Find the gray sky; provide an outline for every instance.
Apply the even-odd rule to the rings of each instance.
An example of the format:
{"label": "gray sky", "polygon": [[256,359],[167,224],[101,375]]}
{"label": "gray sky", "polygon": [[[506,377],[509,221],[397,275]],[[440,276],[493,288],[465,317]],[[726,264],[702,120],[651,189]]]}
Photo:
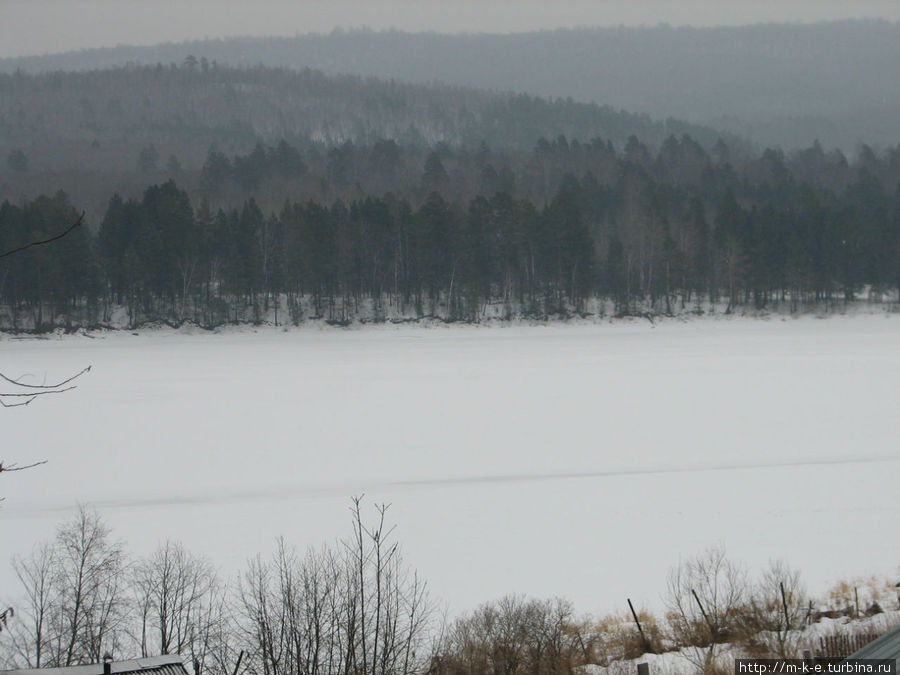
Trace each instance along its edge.
{"label": "gray sky", "polygon": [[0,57],[48,53],[121,44],[141,44],[243,35],[290,35],[313,32],[328,32],[335,28],[397,28],[411,31],[428,30],[442,32],[516,32],[545,28],[622,25],[729,25],[775,21],[805,22],[860,17],[900,20],[900,0],[883,0],[292,0],[0,0]]}

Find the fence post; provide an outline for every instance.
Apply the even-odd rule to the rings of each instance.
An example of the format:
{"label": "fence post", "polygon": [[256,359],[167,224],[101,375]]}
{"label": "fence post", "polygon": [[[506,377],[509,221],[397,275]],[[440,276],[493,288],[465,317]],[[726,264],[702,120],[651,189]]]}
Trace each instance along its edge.
{"label": "fence post", "polygon": [[630,609],[640,635],[641,640],[643,649],[645,653],[652,651],[649,641],[645,637],[643,630],[635,610],[630,599],[631,598],[627,598],[627,602]]}

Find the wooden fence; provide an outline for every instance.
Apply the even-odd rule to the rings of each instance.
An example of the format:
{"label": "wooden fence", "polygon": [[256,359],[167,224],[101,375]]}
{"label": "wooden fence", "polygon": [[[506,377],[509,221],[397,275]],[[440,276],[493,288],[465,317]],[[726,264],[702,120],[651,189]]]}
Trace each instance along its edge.
{"label": "wooden fence", "polygon": [[863,633],[840,633],[828,636],[820,637],[818,648],[816,652],[816,658],[833,658],[837,657],[844,658],[854,653],[880,636],[879,632],[870,631]]}

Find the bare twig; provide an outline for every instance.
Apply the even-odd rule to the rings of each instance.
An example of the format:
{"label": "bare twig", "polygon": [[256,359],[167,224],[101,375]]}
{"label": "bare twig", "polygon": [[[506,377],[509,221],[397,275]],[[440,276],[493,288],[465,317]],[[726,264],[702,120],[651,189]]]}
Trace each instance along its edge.
{"label": "bare twig", "polygon": [[29,399],[25,401],[14,403],[7,403],[0,398],[0,407],[7,408],[17,407],[24,406],[28,405],[33,399]]}
{"label": "bare twig", "polygon": [[26,470],[41,465],[46,464],[48,460],[43,460],[23,466],[19,466],[16,464],[4,465],[0,460],[0,473],[5,472],[10,472]]}
{"label": "bare twig", "polygon": [[52,389],[37,391],[22,393],[8,393],[6,392],[0,393],[0,398],[15,397],[24,397],[31,398],[44,395],[64,393],[65,392],[77,388],[76,384],[71,386],[59,389]]}
{"label": "bare twig", "polygon": [[[78,387],[70,383],[91,370],[90,365],[74,375],[57,383],[46,385],[35,385],[22,382],[21,378],[13,379],[0,372],[0,379],[14,386],[29,390],[24,392],[18,391],[0,392],[0,407],[7,408],[29,405],[36,397],[46,395],[63,393]],[[22,401],[9,402],[5,399],[26,399]]]}
{"label": "bare twig", "polygon": [[[0,373],[0,379],[4,380],[9,383],[17,386],[29,389],[41,389],[43,390],[58,389],[66,385],[92,369],[90,365],[74,375],[62,381],[55,384],[45,385],[38,385],[28,384],[21,382],[21,378],[17,379],[13,379],[8,377],[2,373]],[[5,394],[0,394],[0,396],[5,396]]]}
{"label": "bare twig", "polygon": [[77,228],[82,225],[85,214],[83,211],[78,220],[64,231],[59,234],[45,240],[35,241],[14,249],[0,253],[0,259],[26,250],[33,247],[47,244],[63,238]]}
{"label": "bare twig", "polygon": [[[60,389],[23,393],[0,393],[0,406],[5,408],[22,406],[30,404],[36,397],[45,395],[56,394],[60,394],[78,388],[74,385]],[[6,398],[25,398],[28,400],[14,403],[8,403],[2,400]]]}

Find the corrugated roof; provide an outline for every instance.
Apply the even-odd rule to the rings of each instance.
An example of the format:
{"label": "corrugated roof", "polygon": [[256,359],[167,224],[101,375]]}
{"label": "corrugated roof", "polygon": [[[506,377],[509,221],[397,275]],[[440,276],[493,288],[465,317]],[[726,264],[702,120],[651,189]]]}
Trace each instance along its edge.
{"label": "corrugated roof", "polygon": [[862,648],[850,656],[849,659],[900,659],[900,627],[897,627]]}
{"label": "corrugated roof", "polygon": [[[188,675],[182,658],[177,655],[164,655],[162,656],[141,658],[129,660],[111,662],[111,674],[116,675],[122,675],[128,673],[141,673],[145,675]],[[0,671],[5,675],[34,675],[38,673],[42,675],[103,675],[104,669],[104,663],[55,668],[27,669]]]}

